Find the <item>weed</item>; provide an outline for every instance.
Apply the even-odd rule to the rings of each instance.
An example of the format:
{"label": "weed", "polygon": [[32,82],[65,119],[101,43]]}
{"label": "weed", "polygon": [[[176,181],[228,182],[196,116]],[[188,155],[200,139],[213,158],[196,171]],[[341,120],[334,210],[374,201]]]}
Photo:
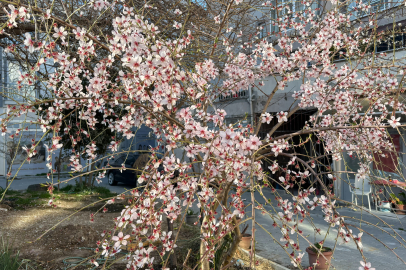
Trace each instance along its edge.
{"label": "weed", "polygon": [[191,209],[188,209],[187,214],[188,215],[198,215],[199,213],[200,212],[195,212]]}
{"label": "weed", "polygon": [[232,233],[228,233],[223,239],[221,244],[218,244],[219,246],[216,251],[215,254],[214,260],[213,261],[213,265],[215,270],[220,270],[221,266],[221,264],[224,260],[224,256],[226,255],[230,248],[233,241]]}
{"label": "weed", "polygon": [[[6,191],[6,195],[17,195],[22,193],[23,192],[19,191],[9,189]],[[0,188],[0,194],[4,193],[4,191],[5,189],[1,187]]]}
{"label": "weed", "polygon": [[0,256],[0,270],[15,270],[24,269],[28,270],[29,269],[34,269],[28,264],[29,263],[25,260],[20,259],[19,254],[19,250],[18,252],[14,254],[10,247],[8,240],[6,240],[2,237],[1,237]]}
{"label": "weed", "polygon": [[32,194],[31,195],[32,198],[36,198],[47,199],[51,197],[51,196],[48,192],[34,191],[27,191],[28,194]]}
{"label": "weed", "polygon": [[47,199],[52,197],[51,196],[49,193],[40,193],[39,196],[39,198]]}
{"label": "weed", "polygon": [[177,251],[177,259],[178,265],[182,265],[186,258],[190,249],[191,252],[186,264],[188,266],[196,265],[199,261],[199,257],[200,255],[199,251],[200,247],[200,240],[199,236],[200,234],[199,230],[195,227],[189,228],[189,226],[183,226],[181,232],[182,230],[182,240],[177,241],[178,246]]}
{"label": "weed", "polygon": [[108,188],[102,187],[94,187],[93,190],[98,193],[101,194],[111,194],[111,192]]}
{"label": "weed", "polygon": [[61,190],[58,192],[74,192],[75,188],[73,185],[69,184],[67,185],[64,187],[59,189]]}
{"label": "weed", "polygon": [[15,202],[16,201],[21,197],[17,196],[11,196],[13,197],[8,197],[7,200]]}
{"label": "weed", "polygon": [[112,193],[108,188],[102,187],[87,187],[78,183],[75,185],[68,185],[62,188],[58,191],[53,192],[56,194],[64,195],[68,195],[72,197],[75,197],[79,199],[84,196],[92,196],[97,195],[103,198],[115,196],[116,194],[117,193]]}
{"label": "weed", "polygon": [[30,198],[23,198],[19,197],[16,201],[16,204],[19,205],[31,205],[31,203],[32,199]]}

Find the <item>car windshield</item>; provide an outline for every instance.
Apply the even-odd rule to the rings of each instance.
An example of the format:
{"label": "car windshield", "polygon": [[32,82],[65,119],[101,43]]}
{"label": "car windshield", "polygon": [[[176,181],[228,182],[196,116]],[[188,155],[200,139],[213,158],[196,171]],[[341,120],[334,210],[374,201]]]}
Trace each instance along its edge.
{"label": "car windshield", "polygon": [[120,165],[124,163],[127,165],[133,165],[136,160],[139,156],[138,155],[136,156],[122,156],[117,158],[114,162],[114,164],[118,164]]}
{"label": "car windshield", "polygon": [[134,156],[130,156],[126,158],[125,163],[125,164],[129,165],[133,165],[136,159],[136,157]]}

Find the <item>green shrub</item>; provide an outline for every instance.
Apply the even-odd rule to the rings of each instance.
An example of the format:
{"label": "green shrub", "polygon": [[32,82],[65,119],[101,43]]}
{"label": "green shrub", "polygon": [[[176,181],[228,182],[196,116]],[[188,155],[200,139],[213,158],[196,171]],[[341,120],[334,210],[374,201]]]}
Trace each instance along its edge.
{"label": "green shrub", "polygon": [[88,186],[81,184],[77,183],[74,185],[70,185],[70,184],[60,189],[60,191],[54,190],[55,194],[63,194],[61,193],[71,194],[75,196],[81,196],[98,195],[102,197],[111,197],[116,195],[116,193],[112,193],[108,188],[102,187],[86,187]]}
{"label": "green shrub", "polygon": [[16,204],[21,205],[28,205],[30,204],[32,199],[30,198],[19,198],[16,200]]}
{"label": "green shrub", "polygon": [[321,253],[325,252],[328,252],[332,250],[332,249],[328,247],[324,247],[322,243],[320,242],[318,243],[314,243],[314,247],[311,247],[311,250],[316,253],[323,252]]}
{"label": "green shrub", "polygon": [[60,192],[65,192],[74,191],[75,189],[75,187],[73,185],[69,184],[68,185],[64,186],[66,187],[60,188]]}
{"label": "green shrub", "polygon": [[[6,195],[16,195],[21,194],[21,191],[18,191],[9,189],[6,191]],[[5,189],[1,187],[0,188],[0,194],[4,193],[4,191]]]}
{"label": "green shrub", "polygon": [[51,198],[51,195],[48,193],[41,193],[37,196],[40,198],[46,199]]}

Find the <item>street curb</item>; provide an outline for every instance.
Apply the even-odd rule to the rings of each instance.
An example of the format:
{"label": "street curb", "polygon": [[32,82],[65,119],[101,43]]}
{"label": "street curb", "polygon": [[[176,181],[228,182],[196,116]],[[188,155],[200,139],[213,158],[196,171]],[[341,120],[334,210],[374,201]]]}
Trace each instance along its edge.
{"label": "street curb", "polygon": [[[51,180],[46,178],[48,177],[46,175],[38,176],[22,175],[18,176],[13,180],[15,180],[20,181],[18,180],[35,179],[39,179],[43,178],[41,179]],[[72,177],[68,176],[64,175],[66,176],[62,176],[60,177],[61,181],[63,179],[68,179]],[[1,176],[2,181],[7,179],[3,176]],[[54,175],[54,179],[56,178]]]}
{"label": "street curb", "polygon": [[[255,254],[255,258],[256,257],[267,262],[276,270],[291,270],[279,264],[274,262],[259,255]],[[241,251],[242,251],[248,255],[249,255],[249,252],[241,248],[238,249]]]}
{"label": "street curb", "polygon": [[[397,232],[398,233],[402,234],[406,233],[406,231],[404,230],[399,230],[398,228],[390,227],[387,226],[383,224],[381,225],[377,225],[375,226],[383,230],[391,232],[392,230]],[[358,225],[360,222],[360,221],[347,220],[344,222],[354,225]],[[365,226],[372,227],[376,227],[372,225],[367,223],[362,220],[363,221],[361,221]]]}
{"label": "street curb", "polygon": [[[357,221],[349,219],[345,219],[345,223],[346,223],[354,225],[359,225],[360,222],[366,226],[371,227],[377,227],[383,230],[390,231],[394,230],[395,231],[402,234],[406,233],[406,231],[404,230],[400,230],[397,228],[393,227],[389,227],[384,224],[380,224],[375,226],[372,225],[367,223],[369,221],[363,220],[359,220]],[[324,216],[319,214],[315,214],[312,216],[318,216],[322,218],[324,218]],[[369,223],[371,223],[370,221]]]}

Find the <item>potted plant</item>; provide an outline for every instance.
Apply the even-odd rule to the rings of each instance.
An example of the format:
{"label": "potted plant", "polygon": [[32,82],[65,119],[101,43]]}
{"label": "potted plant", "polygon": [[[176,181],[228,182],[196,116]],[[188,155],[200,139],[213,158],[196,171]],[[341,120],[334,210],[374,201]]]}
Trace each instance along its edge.
{"label": "potted plant", "polygon": [[[400,192],[397,197],[394,193],[391,193],[390,195],[392,199],[392,203],[394,203],[396,208],[395,213],[401,215],[406,215],[406,195],[404,192]],[[402,199],[398,197],[398,196],[402,197]]]}
{"label": "potted plant", "polygon": [[252,235],[250,234],[245,233],[249,226],[248,223],[243,230],[241,234],[241,241],[239,243],[239,247],[243,248],[243,249],[247,250],[249,249],[251,245],[251,241]]}
{"label": "potted plant", "polygon": [[193,226],[197,224],[198,220],[198,213],[193,211],[194,210],[189,209],[186,214],[186,224],[191,225]]}
{"label": "potted plant", "polygon": [[391,202],[389,201],[380,201],[379,206],[378,204],[379,211],[384,212],[390,212],[391,210]]}
{"label": "potted plant", "polygon": [[333,254],[332,249],[328,247],[323,247],[324,241],[320,241],[322,242],[315,243],[314,246],[308,247],[306,249],[307,254],[308,252],[309,258],[309,262],[310,266],[314,266],[313,270],[314,269],[318,269],[320,270],[324,269],[328,269],[331,262],[331,258]]}

